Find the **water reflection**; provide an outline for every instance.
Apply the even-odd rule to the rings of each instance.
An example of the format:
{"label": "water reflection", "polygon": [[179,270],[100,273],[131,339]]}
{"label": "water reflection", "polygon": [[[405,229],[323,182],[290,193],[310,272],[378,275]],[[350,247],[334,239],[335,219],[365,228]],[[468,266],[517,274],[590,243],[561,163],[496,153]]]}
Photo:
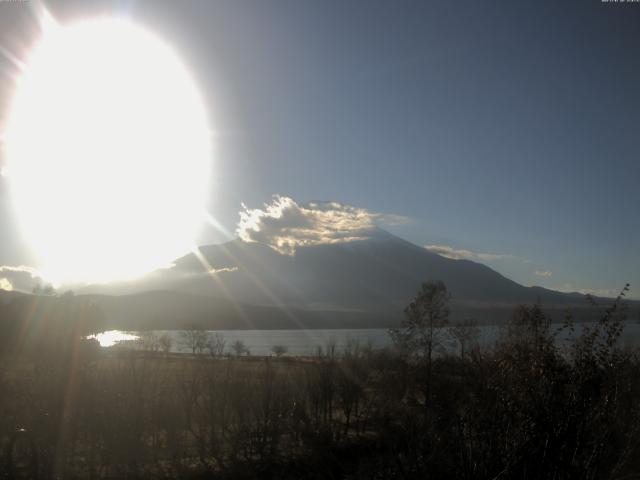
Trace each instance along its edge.
{"label": "water reflection", "polygon": [[103,332],[87,337],[89,339],[96,339],[99,343],[101,347],[109,347],[123,341],[128,341],[137,340],[140,336],[129,333],[117,330],[112,330]]}

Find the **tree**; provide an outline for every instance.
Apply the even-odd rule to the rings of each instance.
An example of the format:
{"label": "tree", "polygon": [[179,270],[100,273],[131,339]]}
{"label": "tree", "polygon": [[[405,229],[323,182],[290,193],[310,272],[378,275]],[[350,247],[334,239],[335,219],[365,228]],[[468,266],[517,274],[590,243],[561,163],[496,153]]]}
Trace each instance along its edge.
{"label": "tree", "polygon": [[159,345],[164,354],[166,355],[170,352],[173,341],[171,337],[166,333],[165,333],[158,338]]}
{"label": "tree", "polygon": [[448,323],[450,294],[442,281],[429,281],[423,283],[416,297],[405,310],[405,317],[399,328],[391,329],[389,333],[395,346],[403,353],[416,361],[424,367],[424,374],[425,402],[429,399],[432,372],[433,354],[436,349],[442,348],[444,339],[444,328]]}
{"label": "tree", "polygon": [[137,342],[140,348],[145,351],[157,352],[161,346],[158,336],[151,332],[143,332],[139,334]]}
{"label": "tree", "polygon": [[279,358],[281,357],[288,352],[288,348],[286,346],[282,345],[274,345],[272,348],[272,352]]}
{"label": "tree", "polygon": [[471,346],[476,343],[480,336],[481,332],[475,320],[471,319],[467,319],[450,327],[448,332],[456,339],[460,346],[460,354],[462,359],[464,359],[465,351]]}
{"label": "tree", "polygon": [[221,357],[224,353],[226,342],[223,335],[216,331],[215,335],[209,336],[207,343],[207,347],[209,354],[213,357]]}
{"label": "tree", "polygon": [[415,299],[404,311],[405,317],[399,328],[390,329],[390,335],[395,346],[405,353],[419,358],[431,364],[434,350],[442,345],[443,339],[442,330],[448,323],[450,294],[442,281],[428,281],[423,284]]}
{"label": "tree", "polygon": [[190,349],[193,355],[196,355],[196,353],[202,353],[207,346],[209,334],[206,331],[200,328],[194,329],[181,331],[181,342],[184,347]]}
{"label": "tree", "polygon": [[249,351],[242,340],[236,340],[236,341],[232,343],[231,347],[233,351],[238,357],[245,353],[249,354]]}
{"label": "tree", "polygon": [[50,284],[43,284],[39,279],[36,284],[32,289],[32,293],[35,295],[48,296],[52,296],[56,294],[54,287]]}

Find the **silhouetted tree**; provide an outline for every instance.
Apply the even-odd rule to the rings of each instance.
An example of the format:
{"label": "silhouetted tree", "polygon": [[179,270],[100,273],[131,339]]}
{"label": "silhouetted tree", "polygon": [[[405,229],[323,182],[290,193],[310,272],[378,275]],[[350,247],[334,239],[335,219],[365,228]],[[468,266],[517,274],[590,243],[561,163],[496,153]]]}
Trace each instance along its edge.
{"label": "silhouetted tree", "polygon": [[272,352],[279,358],[281,357],[288,352],[288,348],[286,346],[282,345],[274,345],[272,348]]}
{"label": "silhouetted tree", "polygon": [[226,345],[226,341],[221,333],[217,332],[213,335],[210,335],[207,342],[207,347],[209,354],[213,357],[219,357],[223,356]]}
{"label": "silhouetted tree", "polygon": [[236,341],[232,343],[231,347],[236,356],[240,356],[246,353],[248,355],[249,351],[245,344],[242,340],[236,340]]}
{"label": "silhouetted tree", "polygon": [[181,332],[181,342],[184,347],[190,349],[193,355],[199,354],[203,352],[207,346],[208,337],[208,333],[204,330],[200,328],[196,328],[198,329],[185,330]]}
{"label": "silhouetted tree", "polygon": [[442,345],[442,333],[441,329],[447,325],[450,311],[449,306],[450,295],[444,283],[440,281],[431,281],[423,283],[415,299],[405,310],[405,317],[400,327],[389,330],[395,346],[405,353],[422,359],[431,364],[433,353],[436,348]]}
{"label": "silhouetted tree", "polygon": [[463,360],[467,349],[477,342],[481,333],[476,321],[472,319],[468,319],[449,327],[449,333],[456,339],[460,346],[460,355]]}
{"label": "silhouetted tree", "polygon": [[444,339],[443,328],[448,324],[450,295],[445,284],[441,281],[429,281],[423,283],[415,299],[405,310],[405,317],[399,328],[391,329],[390,333],[393,343],[401,352],[424,366],[424,393],[426,402],[430,394],[434,350],[441,348]]}
{"label": "silhouetted tree", "polygon": [[173,342],[172,338],[167,334],[165,333],[159,337],[158,341],[161,349],[165,355],[169,353],[171,349]]}

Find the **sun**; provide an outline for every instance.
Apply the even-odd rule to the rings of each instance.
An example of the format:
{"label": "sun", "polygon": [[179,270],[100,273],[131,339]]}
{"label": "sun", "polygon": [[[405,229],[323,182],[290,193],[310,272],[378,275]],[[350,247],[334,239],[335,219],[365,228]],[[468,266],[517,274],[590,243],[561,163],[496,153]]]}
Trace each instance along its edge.
{"label": "sun", "polygon": [[92,282],[128,279],[165,265],[190,250],[202,221],[208,186],[211,151],[208,119],[199,93],[187,70],[174,52],[156,36],[127,20],[102,18],[47,28],[41,40],[31,53],[17,84],[4,137],[4,145],[13,203],[26,241],[37,258],[44,274],[58,282]]}

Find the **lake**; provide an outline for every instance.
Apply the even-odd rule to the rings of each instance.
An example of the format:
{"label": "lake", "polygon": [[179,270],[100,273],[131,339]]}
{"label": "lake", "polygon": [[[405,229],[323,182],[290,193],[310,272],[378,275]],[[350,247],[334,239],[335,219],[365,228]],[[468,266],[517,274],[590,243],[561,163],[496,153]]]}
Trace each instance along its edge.
{"label": "lake", "polygon": [[[209,331],[213,335],[217,334],[223,338],[226,345],[225,352],[231,352],[231,344],[239,340],[243,342],[252,355],[264,356],[272,354],[272,348],[278,345],[286,347],[289,355],[303,356],[316,355],[319,346],[324,349],[327,345],[335,344],[337,353],[342,351],[348,342],[358,342],[360,346],[370,345],[374,348],[390,347],[392,343],[387,329],[317,329],[315,330],[227,330]],[[118,346],[140,348],[143,343],[138,339],[152,336],[159,337],[165,334],[171,338],[171,351],[178,353],[191,353],[190,348],[184,343],[181,331],[125,332],[113,330],[101,333],[91,337],[97,339],[103,347]],[[621,346],[640,346],[640,323],[627,323],[620,341]],[[480,326],[480,338],[478,343],[482,346],[489,346],[495,342],[500,333],[500,326]],[[458,343],[447,334],[443,343],[447,351],[454,352],[458,350]],[[575,330],[580,331],[581,325],[577,325]]]}

